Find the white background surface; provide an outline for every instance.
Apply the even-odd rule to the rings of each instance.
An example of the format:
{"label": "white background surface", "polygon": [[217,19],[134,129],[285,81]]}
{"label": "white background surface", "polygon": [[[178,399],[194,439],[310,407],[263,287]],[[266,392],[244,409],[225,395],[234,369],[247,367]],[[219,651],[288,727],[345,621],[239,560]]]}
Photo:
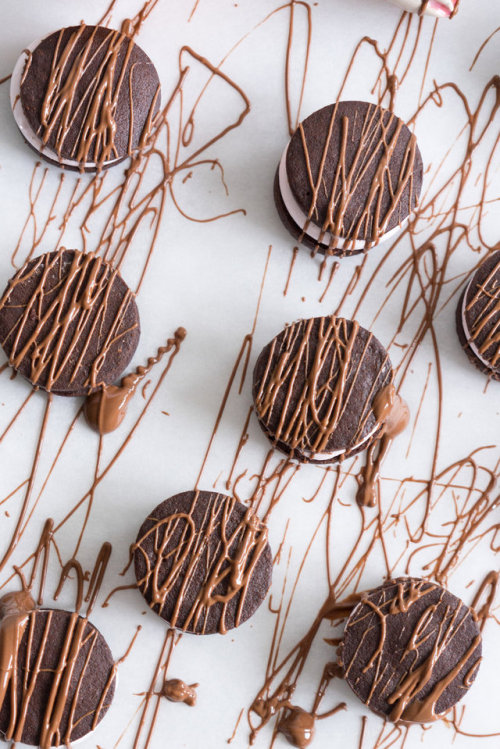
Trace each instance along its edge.
{"label": "white background surface", "polygon": [[[189,23],[191,4],[160,0],[137,39],[158,67],[165,102],[177,80],[179,48],[186,43],[216,65],[247,34],[221,67],[248,95],[252,110],[241,126],[212,147],[206,155],[221,161],[230,194],[226,195],[215,170],[199,167],[185,184],[176,183],[176,196],[186,212],[203,219],[242,207],[247,211],[209,223],[188,221],[168,202],[153,259],[138,298],[143,333],[133,364],[141,364],[181,324],[189,333],[166,379],[121,458],[98,487],[79,559],[89,570],[104,539],[113,542],[113,554],[102,592],[133,581],[132,573],[118,577],[146,512],[167,496],[194,486],[224,392],[244,336],[251,331],[269,245],[272,249],[250,360],[251,369],[262,346],[289,321],[334,311],[361,257],[345,258],[322,302],[328,272],[318,281],[319,260],[299,252],[286,297],[283,293],[294,245],[278,220],[272,199],[273,173],[288,139],[283,81],[289,9],[283,8],[254,29],[278,5],[268,1],[202,0]],[[196,709],[162,701],[150,747],[221,749],[231,735],[241,708],[247,709],[263,681],[275,619],[265,604],[250,622],[225,637],[183,637],[173,654],[168,676],[200,683]],[[138,592],[117,593],[106,610],[97,606],[91,617],[107,639],[116,658],[123,653],[138,623],[143,627],[131,656],[119,670],[119,683],[113,706],[95,733],[79,746],[113,748],[130,718],[134,720],[118,746],[133,747],[138,718],[133,716],[150,682],[166,630],[164,622],[146,609]],[[443,372],[444,413],[437,471],[484,445],[497,445],[500,422],[499,383],[490,383],[469,365],[455,337],[453,299],[435,321]],[[312,47],[301,117],[334,100],[357,42],[367,33],[385,49],[400,17],[399,9],[378,0],[319,0],[312,8]],[[500,23],[500,6],[496,0],[465,0],[456,19],[438,23],[425,92],[433,80],[458,82],[474,106],[488,80],[498,72],[500,33],[488,44],[473,71],[468,71],[479,46]],[[9,260],[28,214],[28,190],[36,155],[22,142],[9,109],[8,84],[0,85],[0,287],[14,272]],[[274,606],[280,598],[288,555],[291,549],[286,601],[309,542],[331,496],[333,473],[310,505],[302,500],[313,495],[324,472],[305,466],[293,479],[270,518],[270,542],[276,552],[289,521],[281,564],[276,567],[272,592]],[[415,416],[430,364],[432,374],[408,459],[409,430],[385,462],[382,503],[393,500],[395,479],[429,477],[437,411],[436,364],[429,336],[423,340],[402,391]],[[45,489],[12,562],[21,563],[35,546],[46,517],[61,519],[93,483],[98,439],[80,418]],[[96,21],[106,10],[106,2],[25,1],[0,4],[0,77],[9,73],[23,47],[65,24]],[[444,172],[463,162],[464,144],[458,137],[464,112],[451,94],[440,108],[434,107],[417,123],[416,132],[426,167],[424,192],[449,148]],[[47,397],[38,392],[0,446],[0,498],[28,477]],[[326,595],[324,523],[311,547],[297,587],[283,639],[283,655],[305,633]],[[497,712],[499,627],[490,621],[485,634],[485,660],[467,702],[464,730],[482,733],[500,730]],[[223,489],[250,403],[249,376],[240,395],[233,387],[199,487]],[[411,250],[406,239],[374,282],[357,317],[387,345],[397,329],[403,286],[374,321],[386,292],[384,285]],[[360,716],[368,714],[343,683],[332,682],[323,708],[345,699],[349,710],[317,724],[315,747],[358,747]],[[334,531],[329,551],[337,572],[360,526],[352,482],[347,482],[335,507]],[[195,122],[200,140],[229,123],[240,110],[240,99],[215,83],[204,98]],[[490,534],[450,577],[450,588],[469,602],[481,578],[499,565],[489,548]],[[415,111],[434,21],[424,18],[416,60],[397,98],[396,113],[407,120]],[[55,398],[38,475],[38,491],[80,402]],[[248,472],[238,485],[241,498],[249,498],[269,447],[252,418],[247,444],[235,475]],[[324,661],[332,658],[332,650],[318,640],[293,701],[309,710]],[[348,81],[343,98],[374,100],[371,92],[377,68],[374,54],[361,55]],[[0,427],[2,431],[29,391],[28,383],[0,376]],[[405,748],[449,746],[455,733],[442,722],[423,732],[418,726],[410,731]],[[137,282],[149,236],[143,226],[132,246],[122,273],[132,287]],[[103,464],[113,455],[145,403],[137,394],[122,430],[104,439]],[[304,37],[304,7],[297,9],[292,100],[295,113]],[[358,288],[341,309],[348,317],[385,251],[371,250]],[[47,216],[59,179],[59,170],[49,166],[36,215]],[[56,536],[63,558],[71,555],[83,517],[82,512]],[[454,255],[448,276],[465,274],[479,259],[464,243]],[[482,226],[489,245],[500,241],[499,203],[490,203]],[[10,538],[21,503],[19,493],[1,507],[2,536]],[[378,586],[385,571],[382,553],[376,548],[360,587]],[[61,218],[59,202],[38,252],[54,250]],[[137,2],[117,0],[111,24],[117,26],[141,7]],[[397,531],[385,539],[392,564],[399,558],[406,535]],[[432,516],[437,528],[446,521],[453,497],[450,489]],[[370,715],[363,748],[372,747],[384,724]],[[77,214],[69,223],[64,245],[82,247]],[[499,196],[498,155],[490,174],[489,199]],[[195,64],[187,82],[187,98],[193,99],[201,85]],[[247,747],[248,731],[244,715],[232,747]],[[497,447],[481,453],[481,464],[494,470],[498,459]],[[52,559],[45,602],[49,602],[57,581],[57,563]],[[472,205],[480,199],[480,188],[470,179],[466,197]],[[30,223],[19,252],[20,260],[30,248],[34,225]],[[479,739],[456,736],[455,747],[475,747]],[[98,215],[86,241],[92,250],[100,219]],[[269,746],[271,729],[261,732],[255,745]],[[69,584],[57,605],[72,607]],[[77,176],[66,176],[62,193],[68,195]],[[421,574],[425,554],[416,558],[411,572]],[[485,748],[500,746],[499,736],[480,741]],[[498,136],[498,112],[488,142]],[[397,341],[408,344],[412,336],[405,330]],[[484,161],[478,160],[472,168],[484,174]],[[123,166],[106,180],[121,180]],[[391,355],[396,363],[402,350],[392,346]],[[148,396],[161,370],[153,371]],[[394,570],[403,574],[405,556]],[[146,732],[137,745],[145,747]]]}

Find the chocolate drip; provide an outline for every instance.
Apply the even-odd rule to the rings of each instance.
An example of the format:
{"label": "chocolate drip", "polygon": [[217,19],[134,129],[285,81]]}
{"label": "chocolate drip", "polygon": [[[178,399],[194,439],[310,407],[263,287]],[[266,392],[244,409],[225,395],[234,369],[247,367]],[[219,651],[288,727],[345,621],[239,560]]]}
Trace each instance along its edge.
{"label": "chocolate drip", "polygon": [[373,409],[377,422],[380,426],[379,436],[381,440],[368,448],[365,466],[361,479],[361,484],[356,495],[356,499],[359,505],[373,507],[376,503],[376,488],[380,475],[381,464],[394,438],[404,431],[408,425],[410,416],[408,407],[405,401],[396,393],[394,385],[390,384],[381,390],[374,399]]}
{"label": "chocolate drip", "polygon": [[102,435],[111,432],[118,428],[125,417],[128,405],[134,394],[139,383],[163,357],[167,353],[173,349],[178,350],[186,335],[185,329],[181,327],[176,330],[173,338],[168,339],[166,345],[158,348],[156,356],[148,358],[147,365],[137,367],[135,371],[125,376],[122,380],[120,386],[106,385],[96,392],[87,396],[84,408],[84,413],[88,424]]}
{"label": "chocolate drip", "polygon": [[197,683],[187,685],[184,681],[177,679],[169,679],[164,682],[161,694],[168,700],[172,702],[180,702],[192,707],[196,704],[197,697],[196,688],[200,685]]}
{"label": "chocolate drip", "polygon": [[[479,625],[482,632],[488,619],[493,616],[491,611],[497,592],[500,580],[500,572],[490,571],[485,577],[480,586],[475,596],[471,605],[471,609],[475,612]],[[486,592],[486,600],[480,605]]]}
{"label": "chocolate drip", "polygon": [[291,745],[300,749],[306,749],[311,743],[314,737],[315,728],[314,730],[315,717],[310,713],[297,706],[290,705],[285,708],[279,719],[277,726],[277,731],[283,734],[287,740]]}

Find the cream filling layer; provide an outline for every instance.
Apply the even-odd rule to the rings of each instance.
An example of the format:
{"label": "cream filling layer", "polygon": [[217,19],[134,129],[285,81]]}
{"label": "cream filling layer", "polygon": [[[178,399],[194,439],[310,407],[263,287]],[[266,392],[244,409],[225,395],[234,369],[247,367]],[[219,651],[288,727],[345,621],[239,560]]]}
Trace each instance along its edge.
{"label": "cream filling layer", "polygon": [[376,241],[361,239],[354,240],[344,237],[335,236],[329,231],[324,231],[311,220],[303,210],[294,196],[289,183],[286,167],[288,144],[283,153],[279,164],[278,177],[281,196],[288,213],[296,225],[304,230],[304,234],[316,242],[336,248],[354,251],[363,250],[367,247],[385,241],[400,231],[403,226],[407,223],[409,216],[399,225],[379,236]]}
{"label": "cream filling layer", "polygon": [[[347,452],[346,448],[328,453],[317,453],[304,450],[300,451],[311,460],[331,460]],[[378,422],[373,429],[361,440],[356,444],[349,448],[349,452],[357,450],[363,446],[376,432],[380,425]]]}
{"label": "cream filling layer", "polygon": [[99,163],[91,161],[84,162],[83,164],[79,161],[60,157],[55,151],[43,143],[41,138],[33,129],[24,112],[21,100],[21,84],[25,71],[25,67],[29,60],[29,52],[33,52],[46,37],[32,43],[24,50],[16,62],[12,73],[10,87],[10,98],[12,111],[17,125],[25,140],[37,151],[42,155],[62,166],[67,166],[76,169],[86,168],[92,170],[96,170],[100,167],[106,167],[121,162],[122,158],[105,161]]}
{"label": "cream filling layer", "polygon": [[468,293],[473,279],[470,279],[463,296],[461,313],[462,325],[464,333],[468,346],[476,357],[485,367],[491,371],[496,371],[490,362],[483,357],[473,340],[471,334],[466,318],[466,302]]}

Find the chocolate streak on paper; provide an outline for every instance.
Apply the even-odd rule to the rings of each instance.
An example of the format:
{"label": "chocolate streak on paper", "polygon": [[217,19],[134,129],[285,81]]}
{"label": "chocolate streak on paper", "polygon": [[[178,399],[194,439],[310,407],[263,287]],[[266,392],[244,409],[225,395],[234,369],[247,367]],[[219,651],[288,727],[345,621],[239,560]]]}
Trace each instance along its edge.
{"label": "chocolate streak on paper", "polygon": [[128,405],[134,394],[138,385],[141,381],[162,358],[166,354],[175,348],[177,349],[186,336],[185,328],[178,328],[173,338],[167,340],[166,345],[158,348],[156,356],[148,358],[146,366],[138,366],[134,372],[127,375],[123,378],[119,386],[107,385],[86,398],[84,413],[88,424],[102,435],[111,432],[118,428],[125,417]]}

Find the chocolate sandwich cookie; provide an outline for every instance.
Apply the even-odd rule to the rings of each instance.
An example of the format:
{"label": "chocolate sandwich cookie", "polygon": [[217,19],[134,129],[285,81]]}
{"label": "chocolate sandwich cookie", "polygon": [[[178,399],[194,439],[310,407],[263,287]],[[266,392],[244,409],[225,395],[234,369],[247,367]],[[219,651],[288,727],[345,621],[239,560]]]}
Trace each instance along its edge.
{"label": "chocolate sandwich cookie", "polygon": [[0,300],[0,342],[12,366],[36,386],[58,395],[86,395],[104,385],[116,381],[128,364],[135,351],[140,335],[139,315],[134,295],[113,267],[95,254],[63,249],[34,258],[22,267],[10,281]]}
{"label": "chocolate sandwich cookie", "polygon": [[298,461],[327,464],[347,458],[369,447],[382,432],[382,420],[376,414],[375,404],[392,384],[393,372],[388,353],[375,336],[356,322],[339,317],[331,316],[297,321],[284,329],[266,346],[258,357],[253,376],[253,395],[256,415],[263,430],[274,446]]}
{"label": "chocolate sandwich cookie", "polygon": [[144,51],[122,32],[100,26],[86,26],[82,24],[57,31],[31,45],[22,54],[15,66],[11,81],[11,100],[14,116],[21,132],[28,144],[49,161],[63,167],[91,171],[118,163],[146,145],[160,104],[160,84],[155,67]]}
{"label": "chocolate sandwich cookie", "polygon": [[440,719],[465,695],[475,679],[481,659],[481,633],[474,613],[458,598],[436,583],[414,578],[399,578],[387,582],[363,596],[360,603],[353,609],[346,624],[340,656],[345,679],[356,695],[375,713],[394,722],[402,721],[424,723]]}
{"label": "chocolate sandwich cookie", "polygon": [[87,619],[63,610],[37,609],[28,592],[9,594],[0,599],[0,734],[5,740],[39,746],[43,749],[60,745],[66,746],[94,730],[111,705],[115,688],[115,667],[111,652],[102,635]]}
{"label": "chocolate sandwich cookie", "polygon": [[500,380],[500,250],[489,255],[470,280],[460,298],[456,312],[456,327],[459,339],[465,352],[472,364],[482,372],[496,380]]}
{"label": "chocolate sandwich cookie", "polygon": [[272,567],[272,555],[267,539],[267,531],[253,511],[229,496],[208,491],[188,491],[171,497],[160,504],[150,513],[140,528],[133,550],[137,586],[152,609],[173,626],[186,631],[198,634],[222,633],[241,624],[251,617],[264,599],[271,583]]}
{"label": "chocolate sandwich cookie", "polygon": [[341,256],[355,254],[366,250],[393,235],[407,219],[417,204],[421,189],[423,172],[422,160],[415,137],[408,128],[395,114],[376,105],[363,102],[343,101],[325,107],[313,113],[299,125],[283,154],[276,173],[274,185],[275,202],[281,219],[294,238],[316,252]]}

